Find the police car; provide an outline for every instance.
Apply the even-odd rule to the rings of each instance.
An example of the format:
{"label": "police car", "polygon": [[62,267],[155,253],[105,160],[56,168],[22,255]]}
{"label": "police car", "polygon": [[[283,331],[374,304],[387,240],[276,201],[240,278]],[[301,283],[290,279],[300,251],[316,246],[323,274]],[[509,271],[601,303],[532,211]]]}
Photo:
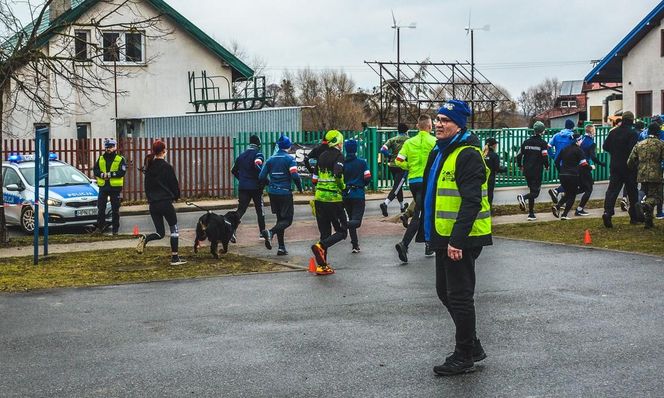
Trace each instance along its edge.
{"label": "police car", "polygon": [[[49,156],[49,188],[48,195],[49,215],[49,226],[90,225],[96,223],[98,211],[97,207],[98,187],[83,173],[69,164],[58,160],[54,153]],[[4,210],[7,225],[17,225],[25,232],[34,232],[35,225],[34,214],[35,184],[35,164],[33,155],[10,155],[6,162],[2,162]],[[40,185],[39,225],[43,227],[44,219],[44,180]],[[107,219],[110,219],[111,209],[108,203],[106,210]]]}

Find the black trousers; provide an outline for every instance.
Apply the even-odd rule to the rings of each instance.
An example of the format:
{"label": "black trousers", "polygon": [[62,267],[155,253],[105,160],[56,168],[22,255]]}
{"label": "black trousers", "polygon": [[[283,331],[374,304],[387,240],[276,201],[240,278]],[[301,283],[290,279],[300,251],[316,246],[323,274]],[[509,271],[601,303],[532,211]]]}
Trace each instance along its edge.
{"label": "black trousers", "polygon": [[265,218],[263,209],[262,190],[255,189],[257,190],[238,190],[238,205],[237,212],[240,218],[242,218],[246,211],[248,207],[250,202],[253,201],[254,206],[257,217],[259,232],[265,231]]}
{"label": "black trousers", "polygon": [[583,194],[580,200],[579,207],[584,208],[587,203],[588,202],[593,191],[594,181],[592,175],[592,170],[586,168],[580,169],[579,180],[579,187],[578,192],[583,193]]}
{"label": "black trousers", "polygon": [[529,193],[523,196],[524,200],[528,200],[528,206],[529,214],[534,213],[534,206],[535,200],[539,195],[541,190],[542,180],[541,172],[538,176],[525,176],[528,188],[529,188]]}
{"label": "black trousers", "polygon": [[389,166],[388,169],[393,179],[393,186],[387,197],[388,200],[391,201],[396,197],[401,204],[403,201],[403,186],[405,183],[405,171],[399,167],[393,167]]}
{"label": "black trousers", "polygon": [[[342,240],[346,239],[348,232],[348,223],[342,202],[327,202],[315,201],[317,226],[320,232],[320,242],[325,249],[327,249]],[[334,234],[332,234],[332,228],[334,228]]]}
{"label": "black trousers", "polygon": [[173,253],[178,253],[179,232],[177,224],[177,217],[175,209],[171,201],[169,200],[162,200],[164,201],[151,202],[149,205],[149,210],[156,232],[146,236],[146,243],[150,241],[162,239],[165,235],[164,218],[169,225],[170,233],[170,245]]}
{"label": "black trousers", "polygon": [[106,208],[109,198],[110,198],[112,213],[112,232],[118,232],[119,228],[119,222],[120,216],[119,212],[120,204],[120,190],[116,190],[108,189],[104,187],[100,187],[97,206],[98,210],[97,221],[97,228],[103,229],[106,224]]}
{"label": "black trousers", "polygon": [[474,299],[474,292],[476,279],[475,274],[475,261],[480,255],[482,247],[463,249],[461,261],[452,261],[447,255],[447,249],[436,250],[436,291],[439,298],[448,311],[455,325],[455,339],[456,343],[455,350],[465,356],[470,358],[473,347],[473,341],[476,337],[476,321]]}
{"label": "black trousers", "polygon": [[411,192],[415,201],[415,205],[412,218],[410,221],[402,239],[402,242],[407,248],[411,242],[416,235],[419,228],[419,224],[421,215],[422,203],[423,199],[422,197],[423,183],[419,182],[409,184]]}
{"label": "black trousers", "polygon": [[638,200],[638,194],[636,178],[636,174],[632,172],[613,170],[612,168],[610,175],[609,184],[605,195],[604,208],[604,213],[613,216],[615,204],[620,192],[624,185],[630,203],[629,210],[628,210],[631,220],[635,221],[641,218],[640,216],[636,214],[635,205]]}
{"label": "black trousers", "polygon": [[564,205],[562,216],[567,216],[574,203],[576,199],[577,192],[579,183],[579,176],[561,175],[559,177],[562,186],[564,190],[563,196],[556,206],[559,209]]}
{"label": "black trousers", "polygon": [[348,217],[348,228],[351,239],[351,244],[355,247],[359,246],[357,230],[361,225],[363,217],[365,210],[365,199],[344,199],[344,207]]}
{"label": "black trousers", "polygon": [[285,248],[285,230],[292,224],[294,213],[293,196],[292,194],[282,195],[269,194],[271,211],[277,218],[277,223],[270,229],[271,233],[276,235],[278,239],[279,248]]}

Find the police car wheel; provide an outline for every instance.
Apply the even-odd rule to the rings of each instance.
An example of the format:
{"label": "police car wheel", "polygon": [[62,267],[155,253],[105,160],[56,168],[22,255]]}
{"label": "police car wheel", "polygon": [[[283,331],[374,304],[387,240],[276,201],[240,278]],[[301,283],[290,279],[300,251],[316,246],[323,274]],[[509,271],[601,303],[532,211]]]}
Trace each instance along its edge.
{"label": "police car wheel", "polygon": [[24,207],[21,212],[20,221],[20,226],[23,231],[27,233],[30,233],[34,232],[35,225],[34,214],[34,210],[30,207]]}

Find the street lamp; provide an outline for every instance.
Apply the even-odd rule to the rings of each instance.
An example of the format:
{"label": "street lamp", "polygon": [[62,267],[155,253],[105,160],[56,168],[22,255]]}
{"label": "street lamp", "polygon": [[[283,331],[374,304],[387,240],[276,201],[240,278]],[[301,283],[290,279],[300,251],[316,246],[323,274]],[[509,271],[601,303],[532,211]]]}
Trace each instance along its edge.
{"label": "street lamp", "polygon": [[471,107],[473,110],[471,118],[471,128],[475,129],[474,128],[475,116],[474,108],[475,110],[474,101],[474,92],[475,88],[474,73],[475,68],[474,63],[474,30],[485,31],[489,31],[491,26],[487,24],[480,28],[475,28],[471,27],[470,22],[470,16],[469,18],[469,25],[464,28],[467,36],[470,32],[471,42],[471,99],[470,97]]}
{"label": "street lamp", "polygon": [[415,21],[407,25],[398,25],[394,15],[394,12],[392,11],[393,24],[391,28],[395,30],[397,46],[397,123],[401,123],[401,95],[400,72],[400,28],[415,29],[416,27]]}

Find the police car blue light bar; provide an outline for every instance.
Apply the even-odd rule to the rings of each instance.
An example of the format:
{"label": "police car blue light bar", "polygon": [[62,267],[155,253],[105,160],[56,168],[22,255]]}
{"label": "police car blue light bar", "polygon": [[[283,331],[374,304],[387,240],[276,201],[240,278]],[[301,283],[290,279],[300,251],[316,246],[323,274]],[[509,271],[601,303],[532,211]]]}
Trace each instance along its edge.
{"label": "police car blue light bar", "polygon": [[[7,160],[12,163],[18,163],[30,161],[34,161],[36,159],[35,158],[34,154],[23,155],[19,154],[10,154],[10,155]],[[49,160],[58,160],[58,155],[52,152],[50,153],[49,154]]]}

